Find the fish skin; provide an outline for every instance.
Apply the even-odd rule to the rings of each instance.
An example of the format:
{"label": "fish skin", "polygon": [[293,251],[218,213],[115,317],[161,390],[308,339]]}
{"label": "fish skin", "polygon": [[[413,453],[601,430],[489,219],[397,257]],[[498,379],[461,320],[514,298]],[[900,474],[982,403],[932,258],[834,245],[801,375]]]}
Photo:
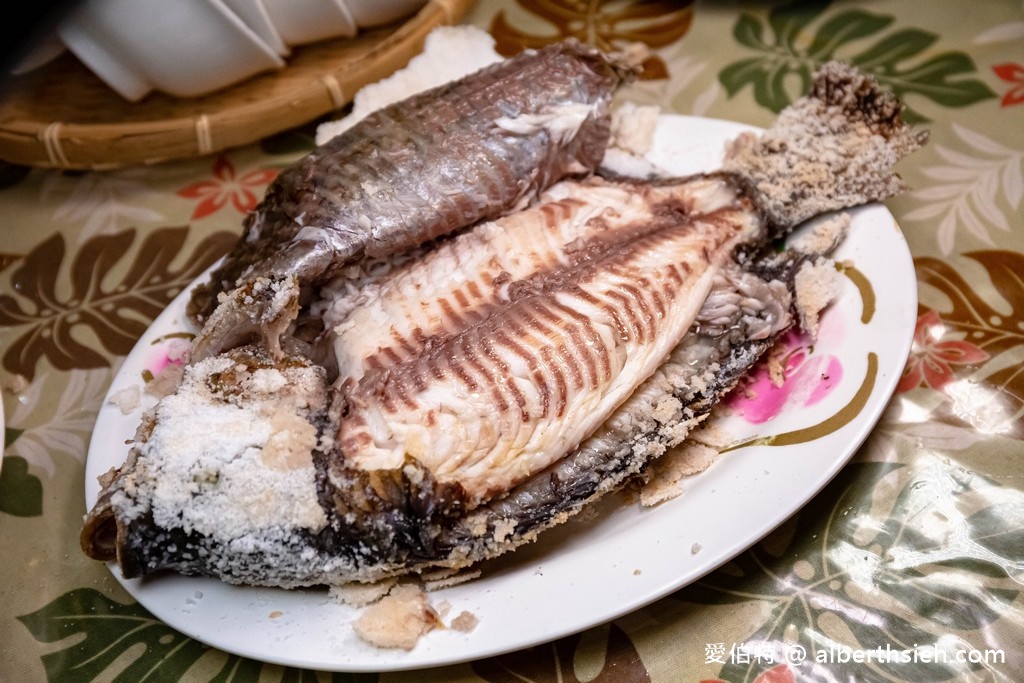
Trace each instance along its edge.
{"label": "fish skin", "polygon": [[195,288],[186,311],[194,321],[205,323],[217,307],[217,296],[257,277],[292,276],[303,286],[360,259],[385,257],[475,223],[502,215],[522,206],[560,178],[594,172],[602,159],[610,133],[610,103],[616,88],[636,76],[637,68],[574,40],[526,52],[450,83],[380,109],[284,170],[270,186],[259,206],[245,218],[243,236],[205,284]]}
{"label": "fish skin", "polygon": [[[650,461],[686,435],[790,324],[786,283],[771,279],[773,273],[789,274],[796,270],[765,250],[765,241],[788,231],[809,216],[887,197],[903,188],[891,166],[925,141],[898,121],[899,107],[853,70],[831,66],[823,70],[801,113],[821,120],[794,133],[822,132],[852,156],[792,157],[790,145],[780,145],[793,130],[771,130],[760,140],[744,137],[735,144],[727,175],[740,189],[770,231],[764,237],[735,252],[735,269],[726,266],[691,329],[653,374],[596,431],[564,457],[513,487],[510,491],[467,512],[427,470],[410,461],[407,468],[375,472],[357,482],[340,497],[331,473],[342,455],[332,441],[347,405],[343,393],[319,422],[320,446],[312,455],[317,477],[317,495],[329,521],[317,532],[300,532],[279,543],[286,565],[267,566],[266,555],[212,541],[207,537],[186,538],[174,550],[155,542],[161,533],[180,534],[180,530],[149,529],[144,519],[138,528],[110,507],[110,493],[122,490],[125,471],[117,474],[89,518],[97,522],[83,531],[83,547],[92,547],[98,560],[112,543],[100,536],[116,526],[120,543],[133,533],[140,544],[117,552],[141,558],[137,565],[121,564],[124,572],[148,573],[162,568],[214,576],[233,583],[292,586],[370,580],[440,567],[461,568],[501,554],[531,540],[640,473]],[[804,186],[795,194],[780,173],[785,171],[827,179],[823,184]],[[740,299],[762,302],[764,311],[750,317],[744,306],[728,306],[729,287]],[[198,549],[208,558],[196,559]]]}

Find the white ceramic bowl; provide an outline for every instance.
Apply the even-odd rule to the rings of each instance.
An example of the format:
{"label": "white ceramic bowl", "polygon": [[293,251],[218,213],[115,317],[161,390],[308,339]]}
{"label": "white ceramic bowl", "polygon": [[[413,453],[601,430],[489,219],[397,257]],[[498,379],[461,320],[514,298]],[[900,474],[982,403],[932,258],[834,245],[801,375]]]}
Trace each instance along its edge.
{"label": "white ceramic bowl", "polygon": [[291,46],[308,44],[330,38],[355,36],[357,32],[357,25],[345,5],[339,0],[263,0],[267,12],[285,43]]}
{"label": "white ceramic bowl", "polygon": [[176,96],[189,97],[206,94],[258,73],[284,66],[284,59],[250,28],[221,0],[86,0],[63,20],[57,30],[62,40],[73,53],[111,87],[131,101],[138,100],[154,88]]}
{"label": "white ceramic bowl", "polygon": [[426,4],[426,0],[342,0],[350,12],[359,28],[368,28],[388,24],[410,15]]}
{"label": "white ceramic bowl", "polygon": [[57,33],[66,47],[97,76],[126,99],[136,102],[147,94],[155,87],[132,62],[129,56],[122,51],[113,39],[109,38],[101,22],[95,22],[88,12],[83,11],[63,21],[57,28]]}
{"label": "white ceramic bowl", "polygon": [[283,56],[289,56],[290,50],[274,25],[266,8],[264,0],[224,0],[225,4],[274,51]]}

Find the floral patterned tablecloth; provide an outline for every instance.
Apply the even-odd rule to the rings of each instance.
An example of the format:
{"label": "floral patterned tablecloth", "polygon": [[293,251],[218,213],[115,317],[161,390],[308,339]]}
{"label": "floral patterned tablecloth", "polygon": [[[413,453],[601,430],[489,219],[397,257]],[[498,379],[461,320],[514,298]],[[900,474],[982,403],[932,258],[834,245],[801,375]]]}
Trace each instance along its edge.
{"label": "floral patterned tablecloth", "polygon": [[[671,111],[764,125],[805,88],[815,66],[833,57],[854,62],[903,97],[909,119],[931,131],[931,143],[900,167],[912,191],[888,202],[911,247],[919,285],[919,310],[913,348],[896,393],[873,433],[828,487],[762,541],[694,584],[613,622],[532,649],[430,671],[380,674],[380,680],[589,681],[957,681],[1024,681],[1024,121],[1024,5],[1018,0],[866,0],[804,3],[526,0],[482,0],[465,20],[490,32],[505,55],[571,35],[607,48],[641,40],[651,48],[644,79],[630,88],[629,98]],[[316,121],[250,146],[194,160],[100,172],[67,172],[0,165],[0,376],[6,424],[0,485],[0,681],[180,680],[375,680],[377,674],[324,674],[269,665],[213,650],[170,629],[137,605],[103,565],[84,558],[78,547],[87,445],[98,409],[121,361],[157,314],[239,236],[242,218],[278,171],[311,148]]]}

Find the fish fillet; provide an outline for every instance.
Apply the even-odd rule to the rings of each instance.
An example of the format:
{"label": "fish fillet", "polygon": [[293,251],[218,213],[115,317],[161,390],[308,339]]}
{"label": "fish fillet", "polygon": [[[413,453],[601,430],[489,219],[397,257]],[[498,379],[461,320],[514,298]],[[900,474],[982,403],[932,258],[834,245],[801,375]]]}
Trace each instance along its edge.
{"label": "fish fillet", "polygon": [[[409,465],[427,470],[437,486],[450,488],[464,508],[473,508],[561,458],[567,449],[589,435],[660,363],[691,326],[719,268],[739,242],[754,239],[762,231],[756,216],[724,179],[688,181],[675,186],[623,186],[618,198],[605,191],[588,203],[579,198],[587,192],[570,188],[577,214],[590,215],[591,234],[551,250],[539,245],[525,253],[541,266],[515,280],[503,269],[483,286],[498,291],[492,302],[460,313],[423,296],[416,286],[400,282],[406,300],[427,309],[425,324],[437,320],[436,307],[459,332],[438,335],[404,361],[372,369],[346,390],[348,409],[339,427],[340,451],[347,467],[376,473]],[[552,220],[565,200],[541,204],[516,216],[523,237],[581,222]],[[425,280],[440,267],[457,272],[446,251],[436,252],[400,274],[405,280]],[[482,226],[473,230],[495,235],[500,244],[504,226]],[[488,254],[491,239],[482,238],[474,245],[476,253]],[[335,346],[344,350],[349,335],[341,335]],[[550,255],[562,262],[544,263]],[[420,316],[403,319],[415,325]]]}

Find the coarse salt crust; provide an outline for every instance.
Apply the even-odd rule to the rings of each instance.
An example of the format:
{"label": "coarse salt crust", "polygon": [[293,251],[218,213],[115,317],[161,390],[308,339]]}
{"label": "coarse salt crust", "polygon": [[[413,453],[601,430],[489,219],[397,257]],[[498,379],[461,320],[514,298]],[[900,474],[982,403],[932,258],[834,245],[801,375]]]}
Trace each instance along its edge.
{"label": "coarse salt crust", "polygon": [[[113,504],[128,521],[151,513],[154,523],[163,528],[180,528],[186,533],[198,533],[227,545],[248,537],[260,538],[270,529],[304,529],[315,531],[323,527],[327,520],[316,498],[315,470],[310,456],[316,441],[316,430],[304,417],[310,412],[309,396],[316,396],[317,372],[311,368],[296,368],[283,372],[273,368],[250,369],[229,357],[213,357],[190,367],[176,393],[162,399],[152,411],[152,431],[137,447],[135,467],[125,475],[121,491],[115,493]],[[238,381],[222,392],[213,387],[229,375],[238,377]]]}

